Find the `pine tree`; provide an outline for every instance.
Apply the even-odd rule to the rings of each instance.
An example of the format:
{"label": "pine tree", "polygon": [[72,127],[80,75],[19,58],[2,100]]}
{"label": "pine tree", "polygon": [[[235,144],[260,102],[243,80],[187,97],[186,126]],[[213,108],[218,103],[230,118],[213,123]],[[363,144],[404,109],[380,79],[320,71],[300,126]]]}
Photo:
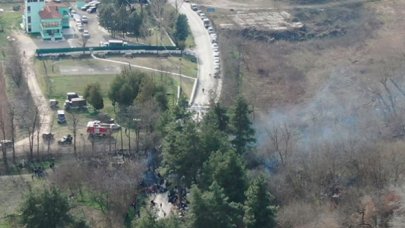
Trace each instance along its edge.
{"label": "pine tree", "polygon": [[252,145],[255,141],[255,132],[252,127],[252,123],[249,117],[250,111],[247,103],[244,98],[238,97],[236,103],[232,109],[230,121],[231,129],[231,133],[234,138],[232,139],[232,143],[237,153],[242,154],[248,150]]}
{"label": "pine tree", "polygon": [[240,219],[240,211],[237,205],[229,203],[228,199],[224,193],[222,188],[215,182],[210,186],[209,191],[205,192],[201,192],[196,186],[193,186],[191,196],[190,202],[191,211],[190,209],[189,219],[190,227],[197,228],[204,228],[208,227],[213,228],[220,228],[237,227],[238,222]]}
{"label": "pine tree", "polygon": [[205,114],[203,122],[204,125],[212,126],[214,127],[220,131],[225,132],[228,130],[229,118],[227,114],[227,109],[221,106],[220,103],[214,103],[216,104],[212,104],[210,108],[206,114]]}
{"label": "pine tree", "polygon": [[103,109],[104,107],[103,97],[101,91],[100,84],[98,83],[91,83],[93,84],[88,84],[84,92],[84,98],[97,110]]}
{"label": "pine tree", "polygon": [[275,209],[271,205],[271,195],[267,192],[265,183],[263,178],[259,177],[260,178],[255,179],[246,192],[246,199],[245,203],[244,210],[245,211],[243,220],[246,227],[249,228],[255,228],[259,227],[264,228],[271,228],[276,227],[275,216]]}
{"label": "pine tree", "polygon": [[121,74],[114,78],[109,91],[108,95],[114,106],[117,102],[120,105],[127,106],[131,105],[136,97],[137,97],[139,92],[142,80],[145,76],[145,74],[140,72],[134,71],[124,70]]}
{"label": "pine tree", "polygon": [[157,219],[156,213],[154,211],[147,209],[142,209],[140,218],[136,220],[135,227],[140,228],[157,228],[161,227],[158,222]]}
{"label": "pine tree", "polygon": [[189,29],[188,20],[186,16],[187,15],[180,14],[177,19],[176,23],[175,32],[174,36],[177,44],[181,49],[184,49],[185,47],[185,42],[189,34]]}
{"label": "pine tree", "polygon": [[203,155],[200,151],[200,142],[195,124],[191,121],[183,122],[180,121],[170,124],[168,132],[164,140],[162,153],[163,157],[163,170],[166,175],[170,175],[172,174],[177,176],[177,181],[181,181],[181,184],[185,184],[185,186],[190,186],[195,180],[198,172],[202,166],[204,160]]}
{"label": "pine tree", "polygon": [[225,152],[216,152],[211,155],[209,159],[204,165],[202,172],[201,178],[202,180],[200,184],[206,186],[214,182],[215,182],[223,189],[225,194],[231,202],[243,203],[245,198],[244,194],[247,186],[246,169],[241,157],[232,150],[229,150]]}
{"label": "pine tree", "polygon": [[69,214],[70,206],[67,197],[60,193],[55,187],[50,190],[45,190],[39,194],[30,193],[27,199],[23,202],[21,210],[21,219],[23,224],[28,228],[38,228],[47,227],[51,228],[62,227],[73,222],[72,218]]}

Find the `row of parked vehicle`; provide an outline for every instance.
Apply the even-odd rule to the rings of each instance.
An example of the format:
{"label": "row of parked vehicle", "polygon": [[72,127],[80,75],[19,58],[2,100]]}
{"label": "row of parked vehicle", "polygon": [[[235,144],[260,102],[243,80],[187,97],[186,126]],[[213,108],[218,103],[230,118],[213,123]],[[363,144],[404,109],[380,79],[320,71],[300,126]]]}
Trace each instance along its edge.
{"label": "row of parked vehicle", "polygon": [[97,9],[97,8],[100,3],[99,1],[91,1],[80,8],[82,11],[86,11],[88,13],[96,13]]}
{"label": "row of parked vehicle", "polygon": [[214,61],[213,66],[214,64],[214,76],[218,78],[220,71],[220,55],[219,48],[217,40],[217,35],[210,20],[209,19],[202,10],[198,8],[199,7],[195,4],[190,4],[191,9],[194,11],[199,15],[203,22],[204,26],[207,30],[209,34],[212,48],[213,52],[213,57]]}
{"label": "row of parked vehicle", "polygon": [[72,16],[76,24],[76,28],[81,34],[83,38],[90,38],[90,34],[88,30],[85,29],[85,27],[88,23],[89,19],[86,15],[82,15],[78,14],[72,10],[71,13],[71,18]]}

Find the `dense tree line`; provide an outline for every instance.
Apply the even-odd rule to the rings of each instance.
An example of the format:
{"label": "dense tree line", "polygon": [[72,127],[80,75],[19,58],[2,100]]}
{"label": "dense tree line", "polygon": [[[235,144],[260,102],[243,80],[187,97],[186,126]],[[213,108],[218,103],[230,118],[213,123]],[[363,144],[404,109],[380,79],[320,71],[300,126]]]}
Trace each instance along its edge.
{"label": "dense tree line", "polygon": [[100,25],[107,29],[113,36],[120,34],[124,37],[128,34],[138,38],[150,35],[149,29],[155,26],[158,28],[159,32],[160,42],[162,42],[162,37],[166,35],[166,32],[172,35],[172,37],[178,47],[185,49],[185,42],[190,32],[187,17],[182,14],[178,14],[167,9],[167,0],[159,0],[153,1],[145,7],[146,1],[142,0],[136,1],[116,0],[114,1],[105,1],[99,8],[98,13]]}
{"label": "dense tree line", "polygon": [[[272,198],[268,191],[265,180],[259,177],[249,180],[248,173],[244,159],[245,154],[252,151],[254,147],[254,132],[250,118],[250,111],[246,102],[243,98],[238,98],[233,107],[228,109],[218,104],[213,104],[202,121],[198,123],[194,121],[192,113],[188,112],[185,106],[177,106],[167,111],[164,121],[162,156],[162,162],[160,170],[169,182],[186,189],[191,192],[188,198],[190,207],[185,220],[181,222],[179,226],[190,227],[275,227],[275,210],[272,204]],[[156,223],[155,219],[150,219],[150,213],[143,213],[140,219],[144,222],[149,221],[150,227],[159,227],[152,224]],[[235,144],[236,138],[241,139]]]}
{"label": "dense tree line", "polygon": [[125,1],[117,0],[115,1],[109,1],[104,3],[100,5],[98,12],[99,19],[100,25],[107,29],[114,37],[117,33],[121,33],[123,37],[128,33],[136,37],[140,37],[144,35],[145,18],[142,10],[131,6],[131,1]]}
{"label": "dense tree line", "polygon": [[[143,73],[126,69],[112,81],[108,95],[115,107],[116,117],[128,139],[128,147],[130,152],[132,147],[131,132],[135,132],[136,152],[138,152],[140,137],[149,138],[150,142],[143,141],[143,151],[162,145],[158,152],[161,156],[159,171],[168,182],[188,192],[187,199],[189,206],[184,218],[180,219],[176,214],[159,220],[154,210],[145,205],[140,211],[139,216],[129,223],[138,227],[275,227],[275,211],[272,198],[267,189],[267,185],[263,178],[250,175],[245,163],[245,156],[254,150],[255,142],[249,107],[243,98],[237,98],[234,105],[228,108],[218,103],[211,106],[200,122],[195,120],[195,114],[189,111],[186,100],[182,97],[176,105],[168,105],[166,89],[163,85],[159,85]],[[113,214],[115,218],[124,218],[132,209],[130,204],[143,171],[133,168],[126,170],[124,166],[111,170],[104,169],[100,165],[96,167],[88,163],[84,162],[72,169],[71,164],[65,167],[61,166],[52,178],[58,186],[66,190],[82,193],[83,188],[92,192],[99,203],[102,212],[109,216]],[[28,200],[23,207],[25,219],[33,219],[28,213],[48,213],[40,210],[49,204],[49,195],[60,201],[53,209],[60,206],[60,214],[54,216],[54,223],[62,225],[68,223],[70,207],[56,191],[45,192],[43,196],[35,198],[35,204],[40,206],[36,209],[32,209],[33,199]],[[99,107],[101,93],[99,84],[87,85],[85,96],[93,106]],[[136,174],[135,183],[130,180],[122,181],[124,177],[131,177]],[[32,221],[32,224],[42,224],[41,221]],[[108,174],[109,179],[103,178]],[[29,220],[24,220],[26,225]]]}

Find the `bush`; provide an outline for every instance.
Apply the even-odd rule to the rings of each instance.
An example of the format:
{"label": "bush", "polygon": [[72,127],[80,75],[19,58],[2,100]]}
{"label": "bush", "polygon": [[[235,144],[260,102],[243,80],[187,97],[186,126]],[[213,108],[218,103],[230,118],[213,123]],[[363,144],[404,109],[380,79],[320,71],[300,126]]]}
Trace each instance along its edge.
{"label": "bush", "polygon": [[20,11],[21,7],[20,5],[14,5],[12,8],[13,11]]}

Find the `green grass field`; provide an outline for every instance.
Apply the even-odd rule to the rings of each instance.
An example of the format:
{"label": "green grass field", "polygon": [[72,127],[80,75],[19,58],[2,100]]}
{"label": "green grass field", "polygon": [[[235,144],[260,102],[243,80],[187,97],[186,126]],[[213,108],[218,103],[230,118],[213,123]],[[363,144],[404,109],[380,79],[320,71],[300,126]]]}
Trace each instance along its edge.
{"label": "green grass field", "polygon": [[[56,60],[48,60],[44,61],[36,59],[35,62],[35,68],[40,86],[45,95],[50,99],[57,99],[59,102],[59,107],[62,108],[64,103],[67,92],[78,92],[79,94],[83,94],[86,86],[91,83],[99,83],[101,88],[104,99],[104,109],[101,111],[114,117],[114,109],[111,102],[108,97],[108,93],[111,83],[118,74],[82,74],[64,75],[60,73],[60,67],[80,67],[80,69],[91,68],[98,69],[106,64],[96,60],[90,59],[74,60],[70,59]],[[180,83],[179,76],[170,76],[157,73],[152,73],[149,71],[144,72],[151,77],[157,84],[164,85],[170,95],[168,95],[169,103],[172,104],[175,97],[172,95],[177,95],[177,88]],[[71,118],[70,114],[65,115],[69,124],[63,125],[59,125],[54,117],[52,125],[52,132],[56,133],[59,136],[71,133],[70,118]],[[91,111],[79,113],[79,133],[86,134],[85,130],[87,122],[95,118],[95,114]],[[191,94],[191,92],[194,80],[190,79],[181,79],[181,85],[187,97]],[[150,63],[153,64],[153,58],[149,58]]]}
{"label": "green grass field", "polygon": [[[118,57],[110,58],[119,61],[130,62],[128,63],[139,65],[156,69],[169,72],[180,73],[187,76],[193,77],[197,77],[198,71],[198,65],[186,58],[183,58],[171,56],[172,57],[140,57],[130,58]],[[156,74],[162,74],[160,73],[153,73]],[[171,75],[166,75],[169,76]]]}

